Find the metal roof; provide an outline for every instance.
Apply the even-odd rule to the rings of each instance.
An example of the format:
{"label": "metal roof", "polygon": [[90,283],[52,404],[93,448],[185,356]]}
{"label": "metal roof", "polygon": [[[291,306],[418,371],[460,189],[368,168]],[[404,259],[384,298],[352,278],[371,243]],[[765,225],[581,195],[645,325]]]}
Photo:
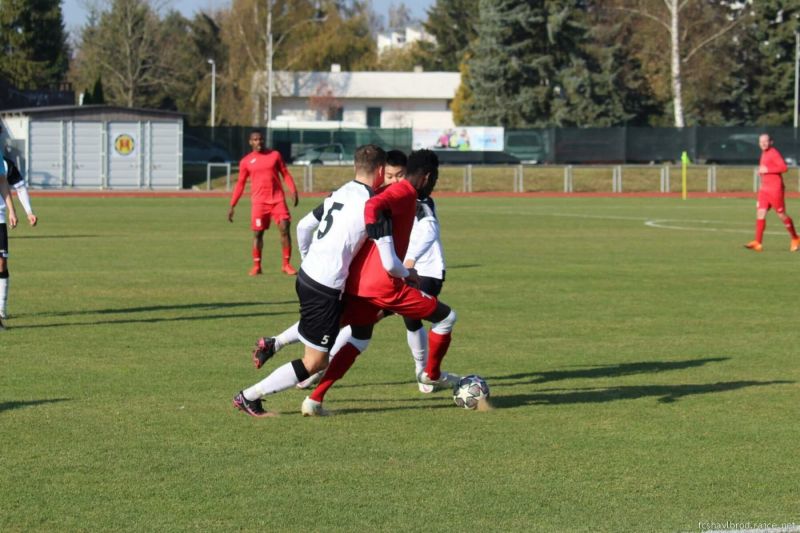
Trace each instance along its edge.
{"label": "metal roof", "polygon": [[86,105],[82,106],[74,105],[64,105],[62,106],[50,106],[22,108],[1,110],[0,115],[31,115],[44,114],[51,115],[62,113],[70,115],[93,114],[100,112],[151,115],[160,115],[166,117],[170,117],[179,118],[185,115],[175,111],[107,105]]}

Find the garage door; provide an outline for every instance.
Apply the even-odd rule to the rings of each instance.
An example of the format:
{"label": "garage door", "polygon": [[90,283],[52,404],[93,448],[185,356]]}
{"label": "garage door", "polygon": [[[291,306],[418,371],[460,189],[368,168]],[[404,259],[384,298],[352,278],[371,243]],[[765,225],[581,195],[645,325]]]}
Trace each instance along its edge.
{"label": "garage door", "polygon": [[174,122],[169,123],[159,122],[153,122],[149,124],[150,137],[150,162],[151,180],[150,187],[155,188],[162,188],[176,189],[181,187],[181,160],[182,144],[180,123]]}
{"label": "garage door", "polygon": [[140,122],[108,122],[108,180],[107,187],[112,188],[139,188],[142,184],[141,174],[143,149]]}
{"label": "garage door", "polygon": [[69,183],[73,186],[79,188],[83,187],[100,188],[102,184],[103,164],[103,124],[99,122],[73,122],[71,126],[70,145],[70,169],[71,173]]}
{"label": "garage door", "polygon": [[49,121],[30,121],[30,161],[28,175],[28,180],[31,185],[37,187],[62,187],[65,183],[66,176],[64,170],[65,163],[63,146],[65,146],[64,127],[61,122]]}

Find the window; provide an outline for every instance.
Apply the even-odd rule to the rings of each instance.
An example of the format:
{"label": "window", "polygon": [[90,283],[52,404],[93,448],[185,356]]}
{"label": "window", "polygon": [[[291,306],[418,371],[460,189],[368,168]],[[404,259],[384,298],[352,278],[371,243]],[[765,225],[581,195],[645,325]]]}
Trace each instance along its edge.
{"label": "window", "polygon": [[379,107],[367,107],[367,127],[381,128],[381,117],[382,109]]}
{"label": "window", "polygon": [[343,121],[343,107],[339,106],[340,107],[330,107],[328,110],[328,120]]}

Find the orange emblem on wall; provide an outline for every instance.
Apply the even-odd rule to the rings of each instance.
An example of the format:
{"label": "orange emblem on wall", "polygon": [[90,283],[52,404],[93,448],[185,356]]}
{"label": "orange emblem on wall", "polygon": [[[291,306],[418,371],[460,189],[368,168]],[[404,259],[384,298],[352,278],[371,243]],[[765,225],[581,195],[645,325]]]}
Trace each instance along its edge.
{"label": "orange emblem on wall", "polygon": [[134,139],[130,135],[126,134],[121,134],[115,139],[114,144],[114,148],[117,153],[124,156],[128,155],[134,150],[135,146]]}

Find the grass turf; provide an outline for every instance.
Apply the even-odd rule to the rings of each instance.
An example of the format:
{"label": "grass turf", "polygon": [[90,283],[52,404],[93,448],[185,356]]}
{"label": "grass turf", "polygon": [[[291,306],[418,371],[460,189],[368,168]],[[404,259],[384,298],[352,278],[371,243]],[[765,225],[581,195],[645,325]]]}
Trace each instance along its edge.
{"label": "grass turf", "polygon": [[[264,276],[248,278],[250,238],[244,205],[233,224],[226,223],[226,199],[104,199],[35,197],[41,227],[14,229],[11,238],[10,330],[0,333],[0,530],[231,531],[444,531],[462,527],[495,531],[687,531],[711,522],[800,523],[797,450],[799,385],[794,290],[799,255],[788,253],[788,236],[771,214],[763,253],[755,254],[740,247],[753,236],[753,200],[445,198],[438,201],[449,268],[442,298],[457,310],[459,319],[445,369],[484,376],[492,388],[494,410],[483,413],[458,410],[446,394],[418,394],[401,322],[393,317],[378,326],[373,344],[325,402],[336,417],[303,420],[298,411],[304,393],[293,390],[266,399],[283,416],[258,421],[232,410],[231,396],[300,352],[290,347],[257,372],[248,355],[257,336],[277,332],[298,317],[292,279],[279,273],[279,246],[274,228],[266,234]],[[296,219],[318,202],[310,198],[294,211]]]}

